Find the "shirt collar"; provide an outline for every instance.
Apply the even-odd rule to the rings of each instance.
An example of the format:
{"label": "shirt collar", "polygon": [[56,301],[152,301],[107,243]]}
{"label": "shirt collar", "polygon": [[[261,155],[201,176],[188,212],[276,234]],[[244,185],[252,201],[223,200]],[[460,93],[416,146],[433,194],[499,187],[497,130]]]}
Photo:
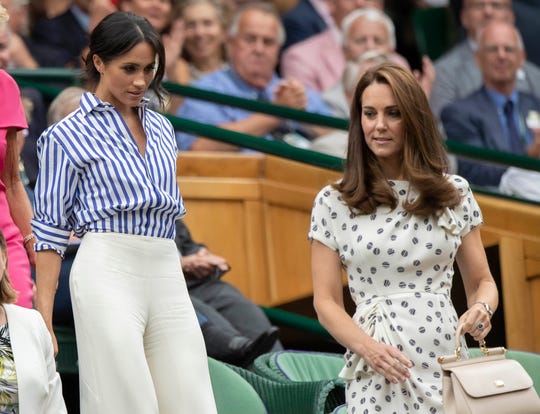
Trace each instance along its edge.
{"label": "shirt collar", "polygon": [[254,87],[245,82],[237,73],[231,65],[227,70],[236,87],[241,91],[245,91],[247,95],[252,95],[253,99],[257,99],[257,95],[263,91],[270,101],[274,96],[273,92],[276,86],[280,79],[274,72],[272,78],[268,84],[262,90]]}
{"label": "shirt collar", "polygon": [[516,89],[511,92],[509,96],[504,95],[490,88],[485,87],[486,92],[492,101],[496,104],[497,108],[503,108],[507,100],[511,100],[516,108],[518,104],[518,93]]}
{"label": "shirt collar", "polygon": [[[98,97],[93,94],[89,92],[85,92],[82,96],[80,102],[80,106],[84,116],[87,116],[90,112],[94,111],[101,112],[105,112],[114,109],[114,107],[111,103],[101,101]],[[149,102],[149,98],[143,97],[140,103],[139,108],[146,108]]]}

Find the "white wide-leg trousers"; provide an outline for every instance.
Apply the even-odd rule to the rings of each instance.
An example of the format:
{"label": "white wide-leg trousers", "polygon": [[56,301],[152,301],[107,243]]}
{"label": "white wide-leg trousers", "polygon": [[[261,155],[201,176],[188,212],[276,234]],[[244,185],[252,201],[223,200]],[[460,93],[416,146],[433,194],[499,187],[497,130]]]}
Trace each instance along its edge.
{"label": "white wide-leg trousers", "polygon": [[81,414],[113,413],[118,414],[180,414],[184,413],[215,414],[216,410],[209,374],[204,341],[189,297],[174,240],[113,233],[87,233],[83,239],[72,268],[70,279],[70,287],[75,323],[79,361]]}

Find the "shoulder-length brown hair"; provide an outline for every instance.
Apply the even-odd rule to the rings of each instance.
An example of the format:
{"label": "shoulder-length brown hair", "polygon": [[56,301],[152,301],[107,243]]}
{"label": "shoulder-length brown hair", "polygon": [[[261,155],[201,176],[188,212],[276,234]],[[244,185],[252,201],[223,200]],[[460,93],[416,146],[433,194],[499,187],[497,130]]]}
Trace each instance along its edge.
{"label": "shoulder-length brown hair", "polygon": [[461,199],[457,189],[445,178],[448,165],[444,146],[426,96],[415,78],[409,70],[393,63],[382,63],[366,72],[359,81],[352,100],[347,157],[343,179],[334,187],[341,192],[344,200],[352,210],[361,214],[368,214],[374,212],[378,205],[389,205],[393,210],[397,205],[397,198],[383,173],[377,158],[367,145],[361,123],[362,115],[362,98],[364,90],[373,83],[388,85],[392,91],[403,121],[404,143],[402,158],[404,178],[418,191],[419,195],[414,202],[404,204],[404,208],[412,214],[428,216],[447,207],[457,206]]}
{"label": "shoulder-length brown hair", "polygon": [[0,283],[0,304],[10,303],[14,303],[17,298],[17,293],[12,287],[7,268],[8,262],[7,248],[7,244],[4,236],[2,231],[0,229],[0,252],[5,258],[5,267],[2,272]]}

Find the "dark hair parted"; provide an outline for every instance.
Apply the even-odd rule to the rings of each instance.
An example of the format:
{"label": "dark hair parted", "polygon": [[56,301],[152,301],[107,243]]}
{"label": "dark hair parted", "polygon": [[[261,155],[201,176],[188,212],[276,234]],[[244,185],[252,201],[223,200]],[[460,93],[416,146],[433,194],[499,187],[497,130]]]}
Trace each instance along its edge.
{"label": "dark hair parted", "polygon": [[14,303],[17,298],[17,292],[13,288],[9,277],[7,268],[8,262],[7,243],[3,233],[0,229],[0,252],[5,258],[5,268],[1,269],[0,292],[0,304],[10,303]]}
{"label": "dark hair parted", "polygon": [[430,216],[447,207],[454,207],[460,203],[460,195],[455,186],[448,181],[445,175],[448,165],[444,146],[426,96],[412,73],[407,69],[393,63],[382,63],[366,72],[358,82],[352,101],[347,156],[343,179],[333,186],[341,193],[344,200],[351,210],[360,214],[369,214],[374,212],[379,205],[388,205],[393,209],[397,207],[398,200],[382,170],[377,158],[367,145],[361,123],[362,115],[362,97],[366,88],[374,83],[388,85],[393,93],[403,122],[404,140],[402,159],[402,169],[404,177],[418,192],[418,197],[412,202],[405,202],[403,207],[410,213],[422,216]]}
{"label": "dark hair parted", "polygon": [[165,70],[165,52],[160,36],[151,25],[147,19],[129,12],[115,12],[105,17],[95,28],[90,35],[89,46],[89,51],[85,59],[87,81],[90,89],[94,89],[99,82],[100,75],[93,63],[93,56],[97,55],[106,64],[112,60],[128,52],[139,43],[146,42],[150,45],[158,57],[156,73],[150,86],[162,105],[165,98],[165,91],[161,85]]}

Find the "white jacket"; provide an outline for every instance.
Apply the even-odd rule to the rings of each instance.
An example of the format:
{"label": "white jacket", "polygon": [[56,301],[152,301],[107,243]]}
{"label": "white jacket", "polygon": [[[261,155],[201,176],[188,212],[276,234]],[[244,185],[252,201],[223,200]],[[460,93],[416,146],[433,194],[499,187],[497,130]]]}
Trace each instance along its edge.
{"label": "white jacket", "polygon": [[20,414],[61,414],[68,413],[62,396],[61,380],[56,368],[52,343],[50,335],[42,318],[38,311],[21,307],[16,305],[6,304],[4,308],[6,312],[17,377],[18,386]]}

